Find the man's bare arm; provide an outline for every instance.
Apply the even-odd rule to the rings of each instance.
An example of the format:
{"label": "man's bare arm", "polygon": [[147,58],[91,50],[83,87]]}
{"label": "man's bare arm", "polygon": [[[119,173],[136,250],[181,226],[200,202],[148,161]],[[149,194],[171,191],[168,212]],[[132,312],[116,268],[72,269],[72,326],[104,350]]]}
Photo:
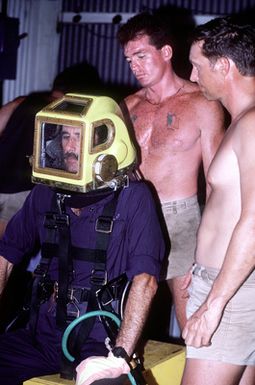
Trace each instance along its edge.
{"label": "man's bare arm", "polygon": [[12,114],[18,106],[24,99],[24,98],[26,98],[21,96],[7,103],[3,106],[0,109],[0,136],[1,136],[6,126],[6,125]]}
{"label": "man's bare arm", "polygon": [[[206,346],[210,344],[211,338],[219,325],[224,309],[226,305],[255,267],[255,242],[254,238],[255,226],[255,218],[251,221],[244,214],[240,219],[233,234],[223,265],[205,302],[190,318],[187,322],[182,334],[186,344],[196,347]],[[249,240],[242,245],[242,241],[246,239],[249,236]],[[255,217],[255,210],[253,214]]]}
{"label": "man's bare arm", "polygon": [[0,297],[2,293],[7,282],[12,269],[13,265],[4,258],[5,257],[0,256]]}
{"label": "man's bare arm", "polygon": [[236,129],[237,133],[233,142],[233,149],[237,157],[240,175],[241,195],[241,215],[234,229],[221,270],[204,304],[192,316],[188,321],[183,332],[183,337],[187,345],[192,345],[197,347],[209,344],[212,336],[219,324],[223,312],[226,305],[255,267],[255,202],[254,198],[255,194],[254,166],[255,162],[255,154],[254,149],[255,143],[255,139],[253,123],[255,118],[255,111],[243,120]]}
{"label": "man's bare arm", "polygon": [[122,346],[130,356],[132,354],[143,329],[145,323],[147,318],[152,300],[156,292],[157,288],[157,283],[156,278],[145,273],[139,275],[134,277],[131,288],[129,294],[121,327],[116,343],[117,346]]}
{"label": "man's bare arm", "polygon": [[[116,341],[116,346],[120,346],[124,348],[128,355],[131,356],[134,351],[147,317],[151,303],[157,289],[157,283],[155,278],[145,273],[143,273],[135,277],[134,277],[129,294],[120,331]],[[111,351],[107,357],[90,357],[81,362],[79,366],[76,368],[77,374],[76,385],[89,385],[95,381],[104,378],[114,378],[118,377],[122,374],[126,374],[130,372],[130,368],[125,359],[113,356]]]}

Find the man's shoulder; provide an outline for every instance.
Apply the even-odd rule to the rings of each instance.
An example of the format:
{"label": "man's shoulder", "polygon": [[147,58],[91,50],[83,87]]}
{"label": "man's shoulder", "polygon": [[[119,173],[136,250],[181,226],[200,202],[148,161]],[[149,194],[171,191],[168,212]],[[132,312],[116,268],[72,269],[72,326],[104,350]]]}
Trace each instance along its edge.
{"label": "man's shoulder", "polygon": [[17,97],[11,101],[10,101],[3,105],[0,109],[0,113],[7,113],[7,112],[11,114],[17,107],[18,106],[24,101],[26,97],[24,96],[20,96],[18,97]]}
{"label": "man's shoulder", "polygon": [[253,105],[245,110],[243,114],[240,114],[240,119],[252,119],[253,123],[254,122],[255,108],[255,102],[254,100],[254,105]]}
{"label": "man's shoulder", "polygon": [[130,191],[138,191],[142,190],[147,189],[147,185],[145,181],[144,180],[140,180],[132,179],[134,180],[130,180],[128,184],[128,187],[123,189],[125,192],[125,190]]}
{"label": "man's shoulder", "polygon": [[208,100],[201,91],[199,87],[196,83],[188,82],[187,86],[185,86],[185,92],[183,93],[183,97],[187,99],[194,108],[194,112],[195,114],[195,110],[200,115],[202,113],[210,114],[208,113],[214,113],[217,111],[223,112],[223,109],[219,101],[213,100]]}
{"label": "man's shoulder", "polygon": [[52,189],[49,186],[41,184],[36,184],[33,188],[30,195],[31,195],[31,199],[37,202],[44,202],[52,197],[54,193]]}
{"label": "man's shoulder", "polygon": [[123,196],[126,196],[127,199],[133,200],[137,201],[146,199],[148,196],[149,198],[151,197],[151,193],[150,189],[148,185],[145,181],[130,181],[129,184],[128,188],[124,188],[123,191],[124,192]]}
{"label": "man's shoulder", "polygon": [[128,108],[128,109],[132,109],[135,106],[140,102],[144,100],[144,94],[142,89],[134,93],[127,96],[124,100]]}
{"label": "man's shoulder", "polygon": [[237,128],[237,132],[240,127],[241,132],[244,133],[246,132],[244,131],[250,131],[251,129],[253,133],[254,132],[254,128],[255,112],[255,103],[254,105],[239,114],[239,116],[231,126]]}
{"label": "man's shoulder", "polygon": [[203,94],[197,84],[189,81],[187,81],[184,86],[183,88],[183,92],[180,94],[182,95],[187,98],[188,98],[196,103],[201,103],[205,102],[207,103],[209,102]]}

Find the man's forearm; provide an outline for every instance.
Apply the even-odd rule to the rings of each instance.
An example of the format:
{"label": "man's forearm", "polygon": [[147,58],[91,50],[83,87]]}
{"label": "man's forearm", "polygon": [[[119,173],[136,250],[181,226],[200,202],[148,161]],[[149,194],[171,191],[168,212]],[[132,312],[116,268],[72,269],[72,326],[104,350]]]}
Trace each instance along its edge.
{"label": "man's forearm", "polygon": [[0,295],[1,295],[7,282],[12,269],[13,265],[4,258],[5,257],[0,256]]}
{"label": "man's forearm", "polygon": [[240,219],[234,230],[224,261],[219,273],[205,302],[200,307],[188,320],[182,334],[186,344],[196,347],[206,346],[210,344],[212,336],[218,328],[225,307],[254,269],[255,265],[255,256],[254,252],[255,248],[254,233],[255,224],[249,219]]}
{"label": "man's forearm", "polygon": [[157,288],[157,283],[155,277],[151,276],[144,273],[134,277],[131,288],[129,294],[120,331],[117,338],[116,342],[116,346],[122,346],[130,356],[132,354],[143,329],[145,323],[147,318],[152,300],[156,292]]}

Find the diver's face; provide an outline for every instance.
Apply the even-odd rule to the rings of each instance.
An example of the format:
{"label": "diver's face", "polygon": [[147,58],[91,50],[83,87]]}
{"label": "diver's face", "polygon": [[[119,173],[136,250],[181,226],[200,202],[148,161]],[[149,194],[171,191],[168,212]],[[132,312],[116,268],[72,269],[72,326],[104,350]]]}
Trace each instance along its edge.
{"label": "diver's face", "polygon": [[80,146],[81,142],[80,131],[81,129],[77,127],[63,126],[62,133],[61,141],[62,143],[63,155],[64,163],[66,171],[68,171],[72,173],[77,173],[79,170],[79,164]]}

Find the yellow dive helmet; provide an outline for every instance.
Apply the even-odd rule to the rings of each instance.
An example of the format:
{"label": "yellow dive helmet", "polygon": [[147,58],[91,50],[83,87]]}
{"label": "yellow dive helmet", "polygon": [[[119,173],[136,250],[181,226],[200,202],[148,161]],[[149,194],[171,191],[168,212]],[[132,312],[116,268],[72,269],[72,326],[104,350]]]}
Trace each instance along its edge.
{"label": "yellow dive helmet", "polygon": [[136,160],[136,151],[131,140],[120,109],[117,103],[109,97],[74,94],[70,93],[50,104],[37,113],[35,123],[32,182],[46,184],[69,191],[85,192],[105,187],[109,187],[115,189],[124,184],[128,173],[135,168]]}

